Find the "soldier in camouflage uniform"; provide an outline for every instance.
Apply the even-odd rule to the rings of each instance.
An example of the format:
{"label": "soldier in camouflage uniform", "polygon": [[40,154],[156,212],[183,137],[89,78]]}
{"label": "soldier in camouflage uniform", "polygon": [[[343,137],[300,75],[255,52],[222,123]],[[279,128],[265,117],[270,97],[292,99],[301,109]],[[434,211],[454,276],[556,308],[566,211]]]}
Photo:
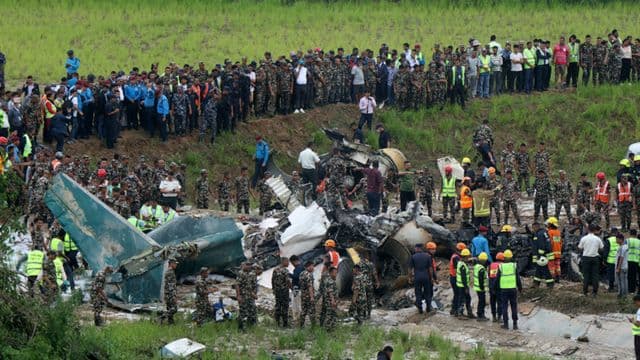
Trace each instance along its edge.
{"label": "soldier in camouflage uniform", "polygon": [[76,168],[76,178],[79,184],[86,185],[88,182],[90,174],[89,165],[89,161],[90,159],[88,155],[83,155],[81,160],[78,164]]}
{"label": "soldier in camouflage uniform", "polygon": [[208,205],[209,197],[211,194],[208,178],[208,171],[205,169],[200,169],[200,176],[196,183],[196,207],[199,209],[208,209]]}
{"label": "soldier in camouflage uniform", "polygon": [[386,213],[388,209],[389,201],[393,197],[397,190],[398,186],[398,180],[396,175],[393,169],[389,169],[386,174],[384,181],[384,192],[381,203],[383,213]]}
{"label": "soldier in camouflage uniform", "polygon": [[45,234],[44,236],[45,226],[44,219],[40,217],[36,217],[34,220],[34,224],[31,233],[32,241],[32,245],[41,249],[45,249]]}
{"label": "soldier in camouflage uniform", "polygon": [[543,218],[546,219],[548,218],[548,204],[550,195],[552,191],[548,176],[547,175],[544,170],[538,170],[536,180],[534,181],[533,188],[535,190],[534,205],[534,221],[538,221],[538,217],[540,213],[540,210],[542,210]]}
{"label": "soldier in camouflage uniform", "polygon": [[259,181],[257,185],[257,189],[260,195],[259,200],[259,213],[262,217],[271,207],[272,199],[272,190],[266,182],[271,176],[271,174],[268,170],[264,175],[263,179]]}
{"label": "soldier in camouflage uniform", "polygon": [[394,79],[393,84],[393,90],[395,94],[396,100],[397,105],[400,110],[406,110],[409,106],[409,90],[408,85],[409,77],[407,67],[404,65],[400,65],[399,70]]}
{"label": "soldier in camouflage uniform", "polygon": [[299,283],[301,294],[301,300],[302,310],[300,316],[300,327],[303,328],[307,315],[312,326],[315,325],[315,305],[313,268],[314,270],[313,262],[307,261],[305,264],[305,270],[300,274]]}
{"label": "soldier in camouflage uniform", "polygon": [[607,75],[608,77],[607,63],[606,61],[609,50],[607,45],[606,40],[600,40],[595,46],[594,52],[593,65],[593,85],[601,85],[606,84],[608,80]]}
{"label": "soldier in camouflage uniform", "polygon": [[411,97],[410,102],[410,108],[417,110],[423,106],[425,102],[426,97],[425,90],[425,78],[424,67],[421,65],[417,65],[414,70],[415,71],[409,73],[409,84]]}
{"label": "soldier in camouflage uniform", "polygon": [[365,250],[361,259],[360,265],[362,273],[366,281],[366,290],[367,294],[366,313],[367,314],[366,318],[369,319],[371,315],[371,313],[375,299],[374,284],[376,288],[379,287],[379,281],[376,269],[374,264],[370,260],[370,253]]}
{"label": "soldier in camouflage uniform", "polygon": [[425,166],[422,171],[420,175],[417,179],[417,183],[419,191],[419,195],[420,203],[427,208],[429,217],[433,216],[432,215],[432,199],[434,191],[435,186],[433,177],[430,173],[429,168]]}
{"label": "soldier in camouflage uniform", "polygon": [[338,84],[340,84],[339,91],[341,98],[340,102],[347,103],[351,102],[350,94],[351,74],[349,65],[346,60],[339,63],[337,67],[338,73],[337,71],[338,77]]}
{"label": "soldier in camouflage uniform", "polygon": [[321,295],[323,300],[324,326],[327,331],[331,331],[335,328],[337,321],[337,308],[338,294],[336,282],[337,274],[337,268],[333,267],[329,267],[329,275],[326,279],[323,290]]}
{"label": "soldier in camouflage uniform", "polygon": [[364,212],[366,213],[368,210],[368,204],[366,195],[367,187],[367,180],[366,176],[363,176],[358,183],[352,189],[347,195],[352,198],[353,201],[361,200]]}
{"label": "soldier in camouflage uniform", "polygon": [[46,258],[44,259],[42,269],[42,275],[43,299],[45,304],[50,305],[54,302],[58,294],[58,290],[57,277],[54,261],[56,258],[56,253],[52,251],[49,251]]}
{"label": "soldier in camouflage uniform", "polygon": [[282,61],[278,70],[277,75],[278,97],[278,110],[281,114],[288,115],[291,107],[292,102],[291,102],[293,90],[293,74],[286,62]]}
{"label": "soldier in camouflage uniform", "polygon": [[302,186],[300,177],[298,172],[296,171],[292,171],[291,178],[286,182],[286,186],[288,187],[291,192],[291,197],[302,201],[303,200],[302,193]]}
{"label": "soldier in camouflage uniform", "polygon": [[586,211],[581,215],[581,219],[583,223],[588,225],[593,224],[599,226],[602,220],[602,217],[600,213],[596,211]]}
{"label": "soldier in camouflage uniform", "polygon": [[367,281],[365,275],[361,271],[361,266],[357,264],[353,266],[352,299],[352,305],[354,308],[354,312],[355,318],[359,325],[367,318]]}
{"label": "soldier in camouflage uniform", "polygon": [[257,310],[255,302],[257,298],[257,291],[258,287],[257,280],[257,276],[252,267],[252,264],[248,262],[244,262],[240,271],[237,276],[236,295],[239,305],[239,315],[238,320],[240,329],[245,329],[245,324],[254,325],[257,323]]}
{"label": "soldier in camouflage uniform", "polygon": [[505,224],[509,224],[509,211],[511,210],[517,222],[518,227],[521,223],[517,206],[517,201],[519,197],[520,192],[519,191],[518,184],[513,177],[513,170],[506,170],[505,177],[502,182],[502,187],[501,192],[503,205],[503,209],[505,217]]}
{"label": "soldier in camouflage uniform", "polygon": [[219,99],[219,94],[213,88],[207,95],[207,100],[204,105],[203,112],[203,118],[200,126],[199,141],[204,142],[206,135],[207,130],[211,130],[211,135],[210,142],[213,144],[218,131],[217,116],[217,103]]}
{"label": "soldier in camouflage uniform", "polygon": [[579,55],[580,65],[583,71],[583,85],[586,86],[588,85],[590,76],[592,74],[594,53],[594,47],[592,43],[590,37],[586,37],[584,42],[581,43],[579,47]]}
{"label": "soldier in camouflage uniform", "polygon": [[95,326],[99,326],[103,325],[101,314],[107,302],[107,297],[104,289],[106,281],[106,277],[113,272],[111,266],[107,266],[105,269],[97,274],[92,284],[90,294],[92,307],[94,315],[94,322]]}
{"label": "soldier in camouflage uniform", "polygon": [[[640,182],[639,182],[634,185],[632,184],[633,186],[632,195],[635,211],[636,211],[637,221],[638,228],[640,228]],[[591,196],[588,198],[590,199],[593,197]]]}
{"label": "soldier in camouflage uniform", "polygon": [[316,61],[316,70],[313,74],[314,94],[314,101],[317,106],[323,106],[327,104],[327,72],[325,63],[319,58],[314,61]]}
{"label": "soldier in camouflage uniform", "polygon": [[373,61],[369,61],[364,67],[365,91],[369,92],[372,95],[376,93],[377,74],[376,72],[375,65]]}
{"label": "soldier in camouflage uniform", "polygon": [[166,308],[166,312],[164,315],[164,317],[170,325],[174,324],[174,316],[177,311],[177,281],[175,271],[178,262],[174,259],[169,259],[168,263],[168,267],[165,272],[164,277],[164,300]]}
{"label": "soldier in camouflage uniform", "polygon": [[496,218],[496,224],[501,224],[500,210],[501,200],[501,183],[496,174],[495,168],[491,167],[488,169],[489,176],[488,180],[484,183],[484,188],[493,192],[491,197],[489,206],[490,210],[489,223],[491,222],[491,218],[494,214]]}
{"label": "soldier in camouflage uniform", "polygon": [[510,170],[515,171],[518,167],[517,154],[514,150],[514,144],[512,140],[508,140],[506,149],[502,150],[501,155],[501,161],[503,172]]}
{"label": "soldier in camouflage uniform", "polygon": [[[577,216],[580,217],[587,211],[591,211],[591,204],[593,196],[592,193],[592,186],[587,180],[582,180],[579,185],[578,189],[576,190],[576,194]],[[640,196],[640,189],[638,186],[634,186],[634,193],[638,187],[638,193]]]}
{"label": "soldier in camouflage uniform", "polygon": [[612,48],[607,55],[606,61],[608,70],[609,71],[608,75],[609,83],[614,84],[619,84],[620,80],[622,64],[622,51],[620,45],[617,43],[615,43]]}
{"label": "soldier in camouflage uniform", "polygon": [[315,300],[320,302],[319,326],[324,326],[326,312],[328,305],[325,301],[324,293],[327,280],[330,276],[329,271],[331,267],[331,262],[328,255],[326,253],[323,259],[323,267],[322,267],[318,290],[315,294]]}
{"label": "soldier in camouflage uniform", "polygon": [[264,115],[266,110],[267,92],[268,87],[267,80],[267,73],[265,64],[263,60],[260,60],[260,66],[255,70],[256,75],[254,95],[254,112],[256,117],[260,117]]}
{"label": "soldier in camouflage uniform", "polygon": [[550,174],[550,168],[551,166],[550,161],[550,157],[549,153],[545,149],[545,143],[540,141],[538,151],[535,153],[534,158],[535,171],[537,175],[541,170],[544,171],[546,177]]}
{"label": "soldier in camouflage uniform", "polygon": [[204,84],[209,76],[209,74],[205,67],[205,65],[202,61],[198,64],[199,68],[195,70],[192,74],[194,78],[198,79],[200,83]]}
{"label": "soldier in camouflage uniform", "polygon": [[267,107],[266,112],[267,116],[274,116],[276,112],[277,101],[278,97],[277,67],[272,63],[268,61],[265,68],[266,72],[267,86]]}
{"label": "soldier in camouflage uniform", "polygon": [[218,201],[221,211],[229,211],[229,207],[231,199],[231,181],[230,176],[228,171],[223,172],[223,178],[218,185]]}
{"label": "soldier in camouflage uniform", "polygon": [[209,301],[209,294],[216,289],[210,286],[211,285],[208,279],[209,273],[209,269],[203,266],[200,270],[198,279],[196,280],[195,287],[196,298],[195,301],[196,309],[194,315],[194,320],[198,326],[202,326],[211,316],[211,305]]}
{"label": "soldier in camouflage uniform", "polygon": [[247,173],[247,168],[248,167],[244,166],[241,168],[241,172],[240,176],[236,177],[235,181],[236,193],[236,197],[237,213],[241,213],[243,208],[245,214],[249,214],[249,179]]}
{"label": "soldier in camouflage uniform", "polygon": [[272,285],[273,293],[275,298],[274,315],[275,320],[278,326],[288,327],[289,311],[289,300],[290,302],[289,291],[291,288],[291,278],[288,269],[289,263],[289,259],[285,257],[281,257],[281,266],[274,270],[272,276]]}
{"label": "soldier in camouflage uniform", "polygon": [[516,161],[518,173],[517,183],[518,185],[518,189],[520,192],[525,191],[530,192],[529,174],[530,168],[530,164],[529,155],[526,146],[523,142],[520,146],[519,152],[516,153]]}
{"label": "soldier in camouflage uniform", "polygon": [[50,215],[48,208],[44,204],[44,196],[48,188],[49,180],[49,173],[46,169],[38,179],[35,185],[32,190],[30,198],[30,213],[34,215],[43,219],[43,221],[48,222]]}
{"label": "soldier in camouflage uniform", "polygon": [[42,113],[40,104],[40,100],[38,95],[33,94],[26,103],[21,109],[23,122],[25,127],[26,132],[30,137],[33,141],[37,141],[37,136],[39,128],[42,122]]}
{"label": "soldier in camouflage uniform", "polygon": [[567,220],[571,221],[571,197],[573,192],[571,183],[566,177],[566,172],[563,170],[559,170],[559,178],[556,182],[554,188],[554,192],[553,197],[555,201],[555,216],[558,220],[560,217],[560,213],[563,207],[564,207],[567,216]]}
{"label": "soldier in camouflage uniform", "polygon": [[640,40],[636,38],[634,42],[631,46],[632,55],[631,76],[631,81],[640,81],[640,55],[640,44]]}
{"label": "soldier in camouflage uniform", "polygon": [[134,212],[140,209],[141,203],[141,189],[143,185],[141,181],[135,174],[133,170],[129,170],[128,175],[124,178],[123,183],[125,186],[125,194],[131,201],[130,205],[130,209]]}

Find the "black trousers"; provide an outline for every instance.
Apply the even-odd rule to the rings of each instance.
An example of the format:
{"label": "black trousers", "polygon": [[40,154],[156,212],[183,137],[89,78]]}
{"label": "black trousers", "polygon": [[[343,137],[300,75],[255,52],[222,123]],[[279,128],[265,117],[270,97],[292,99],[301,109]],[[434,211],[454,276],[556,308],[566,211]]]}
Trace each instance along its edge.
{"label": "black trousers", "polygon": [[453,314],[457,314],[457,312],[459,305],[459,294],[457,290],[456,283],[456,277],[454,276],[450,276],[449,279],[450,279],[450,283],[453,293],[452,305],[451,306],[452,308],[451,313]]}
{"label": "black trousers", "polygon": [[578,78],[579,72],[579,66],[577,62],[570,62],[568,66],[567,75],[566,79],[565,84],[568,88],[570,86],[577,87]]}
{"label": "black trousers", "polygon": [[508,312],[510,306],[511,312],[513,322],[516,323],[518,319],[517,300],[517,289],[501,289],[501,299],[503,323],[504,326],[508,326],[508,318],[509,320]]}
{"label": "black trousers", "polygon": [[314,194],[317,185],[317,181],[316,170],[314,169],[302,169],[301,175],[302,181],[303,184],[308,183],[312,184],[312,189]]}
{"label": "black trousers", "polygon": [[375,192],[367,192],[366,195],[368,203],[369,213],[370,216],[376,216],[379,214],[381,202],[381,193]]}
{"label": "black trousers", "polygon": [[628,289],[630,294],[631,294],[635,293],[638,286],[638,263],[636,262],[629,261],[628,264]]}
{"label": "black trousers", "polygon": [[615,285],[615,264],[613,264],[607,263],[607,270],[608,286],[608,290],[611,291],[614,289]]}
{"label": "black trousers", "polygon": [[630,79],[631,63],[631,59],[622,59],[622,64],[620,76],[620,83],[631,80]]}
{"label": "black trousers", "polygon": [[634,337],[634,344],[635,356],[636,360],[640,360],[640,336],[636,335]]}
{"label": "black trousers", "polygon": [[408,203],[415,200],[416,199],[414,191],[400,191],[400,195],[401,211],[405,211]]}
{"label": "black trousers", "polygon": [[373,115],[372,113],[370,114],[361,113],[359,122],[358,126],[361,130],[363,128],[364,124],[367,124],[368,129],[371,130],[372,128],[372,123]]}
{"label": "black trousers", "polygon": [[263,173],[263,169],[262,164],[264,160],[265,159],[255,159],[255,163],[254,174],[251,181],[251,187],[254,188],[256,187],[258,180],[262,179]]}
{"label": "black trousers", "polygon": [[478,296],[477,313],[477,318],[481,318],[485,317],[486,297],[486,292],[482,291],[484,292],[476,292],[477,298]]}
{"label": "black trousers", "polygon": [[302,109],[304,106],[305,101],[306,97],[307,85],[302,85],[296,84],[295,89],[295,105],[294,109]]}
{"label": "black trousers", "polygon": [[52,133],[52,137],[56,140],[56,152],[63,152],[64,143],[65,135],[62,133]]}
{"label": "black trousers", "polygon": [[465,90],[464,86],[460,85],[454,85],[450,90],[450,101],[452,105],[456,103],[456,102],[460,104],[463,109],[465,106]]}
{"label": "black trousers", "polygon": [[126,112],[128,128],[131,129],[138,129],[139,127],[138,112],[138,104],[134,101],[132,101],[126,100]]}
{"label": "black trousers", "polygon": [[108,149],[113,149],[115,145],[115,142],[117,138],[117,119],[113,118],[107,118],[105,124],[104,123],[105,131],[106,145]]}
{"label": "black trousers", "polygon": [[490,304],[492,316],[498,316],[498,317],[502,315],[502,308],[501,301],[500,292],[498,289],[496,292],[492,291],[490,291]]}
{"label": "black trousers", "polygon": [[414,289],[416,300],[415,305],[421,308],[423,300],[427,303],[427,311],[431,311],[432,291],[433,289],[428,277],[425,273],[420,275],[416,275],[414,279]]}
{"label": "black trousers", "polygon": [[582,260],[583,286],[583,293],[586,295],[588,291],[588,286],[591,285],[593,290],[593,294],[597,294],[598,290],[598,286],[600,278],[599,269],[600,263],[600,259],[598,256],[594,257],[584,257],[583,255]]}

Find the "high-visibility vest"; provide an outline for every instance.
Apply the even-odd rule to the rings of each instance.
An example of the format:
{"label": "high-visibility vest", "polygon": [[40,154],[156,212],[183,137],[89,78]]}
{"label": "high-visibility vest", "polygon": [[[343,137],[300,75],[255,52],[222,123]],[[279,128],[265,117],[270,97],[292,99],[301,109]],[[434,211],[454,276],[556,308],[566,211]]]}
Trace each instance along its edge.
{"label": "high-visibility vest", "polygon": [[449,272],[450,276],[455,277],[457,273],[457,265],[455,264],[454,263],[457,258],[458,262],[460,261],[460,257],[459,255],[454,253],[451,257],[450,259],[449,266]]}
{"label": "high-visibility vest", "polygon": [[463,185],[460,190],[460,208],[463,209],[468,209],[472,208],[473,202],[473,200],[471,196],[466,194],[471,192],[469,187],[465,185]]}
{"label": "high-visibility vest", "polygon": [[[452,66],[451,79],[451,85],[454,86],[456,82],[457,67],[455,65],[453,68]],[[460,66],[461,70],[461,83],[463,87],[465,84],[465,68],[464,66]]]}
{"label": "high-visibility vest", "polygon": [[523,68],[526,69],[530,69],[534,67],[535,65],[535,57],[536,59],[535,51],[536,50],[532,49],[525,48],[523,51],[523,56],[527,61],[530,65],[526,64],[523,64]]}
{"label": "high-visibility vest", "polygon": [[64,249],[65,253],[68,252],[78,250],[78,249],[75,243],[70,237],[68,233],[66,233],[64,239]]}
{"label": "high-visibility vest", "polygon": [[459,289],[464,287],[463,279],[461,273],[461,269],[465,268],[466,274],[466,279],[467,285],[470,284],[470,280],[471,280],[468,266],[465,262],[465,261],[461,259],[458,263],[456,270],[456,285]]}
{"label": "high-visibility vest", "polygon": [[442,185],[442,190],[441,197],[450,197],[452,198],[456,196],[455,189],[455,179],[452,175],[450,179],[443,177],[442,181],[443,187]]}
{"label": "high-visibility vest", "polygon": [[50,243],[50,250],[56,252],[60,252],[64,251],[64,244],[62,240],[56,237],[52,239]]}
{"label": "high-visibility vest", "polygon": [[56,281],[58,286],[61,286],[63,282],[63,278],[64,268],[62,258],[58,257],[55,258],[53,262],[55,266],[56,276]]}
{"label": "high-visibility vest", "polygon": [[552,229],[548,230],[548,232],[549,237],[550,241],[551,251],[553,253],[554,259],[559,259],[561,258],[562,246],[562,240],[561,233],[559,229]]}
{"label": "high-visibility vest", "polygon": [[27,158],[32,152],[32,143],[30,138],[28,134],[24,134],[23,138],[25,142],[22,156],[24,157],[22,158]]}
{"label": "high-visibility vest", "polygon": [[640,326],[635,326],[637,325],[632,324],[632,335],[635,336],[640,336]]}
{"label": "high-visibility vest", "polygon": [[625,187],[622,183],[618,183],[618,201],[621,202],[631,202],[631,183],[627,182],[626,186]]}
{"label": "high-visibility vest", "polygon": [[[45,115],[46,119],[50,119],[54,117],[56,113],[56,108],[55,104],[47,99],[44,103],[44,107]],[[47,103],[51,104],[52,109],[53,107],[53,112],[50,112],[48,107],[47,104]]]}
{"label": "high-visibility vest", "polygon": [[504,263],[499,266],[500,274],[500,278],[499,289],[514,289],[517,287],[516,274],[516,264],[512,262],[508,263]]}
{"label": "high-visibility vest", "polygon": [[627,239],[628,249],[628,261],[637,263],[640,262],[640,239],[633,237],[631,237]]}
{"label": "high-visibility vest", "polygon": [[616,262],[616,257],[619,246],[614,235],[608,238],[608,239],[610,246],[609,252],[607,258],[607,263],[610,264],[615,264]]}
{"label": "high-visibility vest", "polygon": [[569,61],[570,63],[579,61],[579,47],[577,43],[570,43],[569,46],[570,53],[569,56]]}
{"label": "high-visibility vest", "polygon": [[600,182],[597,183],[596,188],[596,192],[595,199],[596,201],[608,204],[609,202],[609,195],[608,191],[609,183],[610,182],[606,181],[605,182],[602,186]]}
{"label": "high-visibility vest", "polygon": [[491,71],[491,58],[489,55],[483,56],[481,54],[480,59],[482,65],[479,72],[481,73],[479,74],[487,73]]}
{"label": "high-visibility vest", "polygon": [[31,250],[28,254],[26,268],[26,276],[38,276],[42,270],[43,263],[44,257],[44,252],[40,250]]}
{"label": "high-visibility vest", "polygon": [[487,190],[476,190],[472,192],[474,216],[479,217],[489,217],[491,212],[490,207],[490,198]]}
{"label": "high-visibility vest", "polygon": [[[481,264],[475,264],[474,267],[474,290],[477,292],[486,292],[488,289],[488,282],[487,275],[485,267]],[[483,278],[484,284],[483,288],[480,287],[480,279],[481,273],[483,274]]]}
{"label": "high-visibility vest", "polygon": [[489,269],[489,277],[490,279],[494,279],[497,278],[497,275],[499,267],[502,263],[497,261],[491,263]]}
{"label": "high-visibility vest", "polygon": [[166,223],[174,219],[174,218],[176,214],[175,210],[171,209],[166,213],[165,214],[164,218],[163,223]]}
{"label": "high-visibility vest", "polygon": [[129,223],[138,229],[142,231],[144,227],[145,222],[144,221],[139,219],[134,216],[132,216],[127,219],[127,220]]}
{"label": "high-visibility vest", "polygon": [[424,65],[425,63],[424,56],[422,52],[419,52],[416,57],[416,60],[420,63],[418,64]]}
{"label": "high-visibility vest", "polygon": [[334,250],[329,250],[328,253],[332,266],[337,268],[340,258],[338,252]]}

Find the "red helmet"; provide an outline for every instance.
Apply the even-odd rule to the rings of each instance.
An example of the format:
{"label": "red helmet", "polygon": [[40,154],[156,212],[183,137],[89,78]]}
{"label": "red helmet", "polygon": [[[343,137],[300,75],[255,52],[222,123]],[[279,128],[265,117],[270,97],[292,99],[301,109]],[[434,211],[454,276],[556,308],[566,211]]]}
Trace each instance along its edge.
{"label": "red helmet", "polygon": [[107,173],[105,169],[98,169],[97,173],[98,177],[106,177]]}
{"label": "red helmet", "polygon": [[596,178],[600,180],[606,179],[605,178],[605,173],[603,172],[599,172],[596,174]]}
{"label": "red helmet", "polygon": [[0,137],[0,145],[7,145],[8,143],[8,139],[5,137]]}
{"label": "red helmet", "polygon": [[451,165],[446,165],[444,169],[445,171],[445,173],[449,174],[451,173],[453,169]]}

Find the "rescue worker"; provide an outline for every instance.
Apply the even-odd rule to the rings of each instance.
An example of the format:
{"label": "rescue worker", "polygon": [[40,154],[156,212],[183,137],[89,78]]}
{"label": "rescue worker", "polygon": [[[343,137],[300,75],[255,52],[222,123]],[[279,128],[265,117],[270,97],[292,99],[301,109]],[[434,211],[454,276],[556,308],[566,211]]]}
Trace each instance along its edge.
{"label": "rescue worker", "polygon": [[533,233],[532,248],[533,253],[532,258],[535,268],[535,273],[533,279],[533,287],[538,287],[543,282],[547,284],[547,287],[552,288],[554,284],[549,268],[549,260],[553,260],[553,255],[551,252],[549,237],[547,233],[538,222],[534,222],[533,227],[534,235]]}
{"label": "rescue worker", "polygon": [[68,282],[69,280],[71,291],[75,290],[74,271],[76,269],[79,267],[77,260],[78,249],[73,239],[72,240],[70,236],[67,232],[63,238],[64,250],[64,254],[66,259],[65,266],[65,271]]}
{"label": "rescue worker", "polygon": [[477,320],[482,322],[490,320],[485,316],[486,298],[486,293],[488,289],[488,279],[486,266],[488,258],[488,254],[482,251],[477,258],[478,262],[474,266],[473,277],[474,275],[474,284],[473,282],[474,289],[478,298],[477,311]]}
{"label": "rescue worker", "polygon": [[329,256],[331,262],[331,266],[336,267],[337,269],[340,259],[340,257],[337,251],[335,250],[336,246],[336,242],[332,239],[329,239],[325,241],[325,250],[326,252]]}
{"label": "rescue worker", "polygon": [[606,179],[604,172],[599,172],[595,175],[597,180],[594,195],[595,195],[594,202],[595,207],[595,211],[605,218],[606,228],[609,228],[610,224],[609,212],[610,196],[610,187],[609,183]]}
{"label": "rescue worker", "polygon": [[460,209],[462,209],[462,224],[466,223],[469,224],[471,223],[471,212],[473,204],[473,201],[471,189],[471,185],[472,179],[466,175],[463,180],[459,195]]}
{"label": "rescue worker", "polygon": [[492,316],[492,320],[494,323],[500,321],[502,316],[502,307],[500,297],[500,290],[498,285],[497,287],[497,275],[499,267],[504,261],[504,253],[499,251],[496,255],[496,261],[492,262],[489,267],[489,279],[490,301],[490,305]]}
{"label": "rescue worker", "polygon": [[445,174],[442,179],[441,190],[441,195],[443,210],[443,219],[446,223],[447,217],[450,211],[451,216],[450,223],[455,223],[456,191],[456,180],[452,173],[452,165],[446,165],[444,171],[445,169]]}
{"label": "rescue worker", "polygon": [[635,293],[638,286],[639,265],[640,259],[640,240],[637,236],[637,229],[631,229],[629,238],[627,239],[628,251],[628,288],[630,294]]}
{"label": "rescue worker", "polygon": [[617,185],[616,192],[617,190],[617,207],[620,218],[622,232],[628,232],[630,229],[632,217],[633,202],[632,197],[632,186],[629,180],[629,175],[626,173],[621,176],[621,181]]}
{"label": "rescue worker", "polygon": [[518,327],[517,322],[518,318],[517,299],[517,291],[522,291],[522,284],[518,272],[516,263],[512,262],[513,256],[511,250],[507,249],[504,253],[504,263],[499,265],[495,283],[496,285],[496,290],[500,293],[503,323],[502,328],[505,329],[509,329],[508,324],[509,317],[508,314],[508,308],[510,305],[513,324],[513,329],[517,331]]}
{"label": "rescue worker", "polygon": [[423,252],[423,244],[415,244],[415,252],[412,256],[410,262],[410,271],[414,286],[415,296],[415,305],[421,315],[423,311],[422,303],[424,299],[426,303],[427,309],[427,313],[431,312],[431,292],[433,280],[433,271],[432,258],[430,254]]}
{"label": "rescue worker", "polygon": [[27,257],[26,270],[25,270],[28,280],[28,295],[33,298],[35,294],[34,289],[37,285],[37,279],[42,271],[45,254],[42,250],[40,246],[36,245],[32,245],[32,250],[29,251]]}
{"label": "rescue worker", "polygon": [[457,266],[460,259],[460,252],[466,248],[465,244],[461,242],[456,244],[456,249],[450,258],[449,265],[450,284],[453,292],[453,296],[451,308],[450,315],[457,315],[457,307],[459,303],[459,294],[457,290],[456,284],[457,272]]}
{"label": "rescue worker", "polygon": [[559,227],[558,220],[556,217],[550,217],[546,222],[548,236],[550,243],[551,252],[553,257],[549,262],[548,267],[552,277],[556,283],[560,283],[561,269],[562,249],[563,245],[563,241]]}
{"label": "rescue worker", "polygon": [[618,229],[612,228],[610,236],[604,242],[603,254],[607,257],[605,259],[607,271],[608,286],[609,284],[608,291],[609,293],[615,292],[615,268],[617,256],[617,253],[619,246],[616,239],[616,236],[618,232]]}
{"label": "rescue worker", "polygon": [[458,293],[458,303],[456,307],[456,316],[459,317],[463,316],[463,301],[466,308],[468,318],[475,318],[471,306],[471,299],[469,287],[470,286],[471,274],[469,270],[468,264],[471,258],[471,252],[467,249],[463,249],[460,253],[461,258],[457,265],[456,274],[456,289]]}
{"label": "rescue worker", "polygon": [[111,266],[107,266],[105,269],[97,274],[92,284],[91,289],[91,301],[94,314],[94,322],[95,326],[99,326],[103,325],[101,314],[108,300],[104,289],[106,281],[106,277],[111,274],[113,270]]}

